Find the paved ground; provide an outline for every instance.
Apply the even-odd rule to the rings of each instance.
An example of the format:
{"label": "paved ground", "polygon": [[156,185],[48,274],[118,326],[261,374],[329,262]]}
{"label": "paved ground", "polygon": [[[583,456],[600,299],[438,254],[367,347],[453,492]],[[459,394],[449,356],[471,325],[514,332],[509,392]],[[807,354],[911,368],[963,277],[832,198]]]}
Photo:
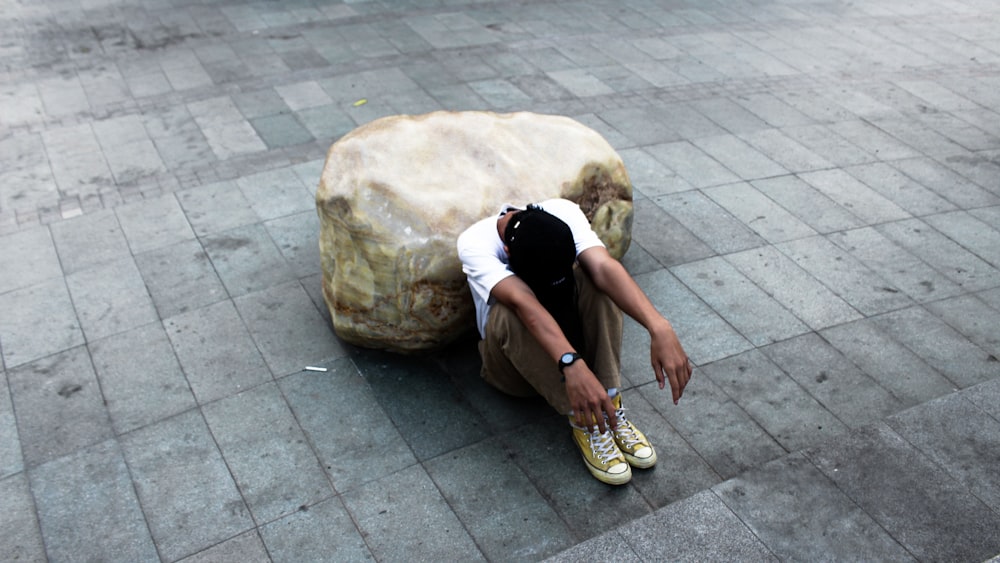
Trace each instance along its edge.
{"label": "paved ground", "polygon": [[[651,559],[680,560],[985,560],[1000,553],[1000,8],[994,0],[664,0],[396,1],[0,0],[0,378],[0,558],[19,560],[198,561]],[[680,407],[650,384],[642,333],[629,323],[625,349],[626,404],[659,448],[661,464],[615,490],[595,482],[575,458],[564,423],[533,402],[509,401],[481,385],[473,340],[429,358],[403,358],[353,349],[334,338],[321,299],[312,196],[327,146],[352,127],[387,114],[482,108],[559,113],[577,118],[603,133],[623,155],[635,184],[637,220],[626,265],[675,325],[699,369]]]}

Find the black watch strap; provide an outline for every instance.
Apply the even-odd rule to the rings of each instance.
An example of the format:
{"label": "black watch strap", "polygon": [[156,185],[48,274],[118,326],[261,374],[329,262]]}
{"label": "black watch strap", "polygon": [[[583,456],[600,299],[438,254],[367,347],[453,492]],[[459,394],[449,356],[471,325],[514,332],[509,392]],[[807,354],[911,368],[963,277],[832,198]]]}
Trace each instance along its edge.
{"label": "black watch strap", "polygon": [[558,362],[558,367],[561,374],[564,369],[578,360],[581,359],[581,356],[575,352],[568,352],[562,355],[561,355]]}

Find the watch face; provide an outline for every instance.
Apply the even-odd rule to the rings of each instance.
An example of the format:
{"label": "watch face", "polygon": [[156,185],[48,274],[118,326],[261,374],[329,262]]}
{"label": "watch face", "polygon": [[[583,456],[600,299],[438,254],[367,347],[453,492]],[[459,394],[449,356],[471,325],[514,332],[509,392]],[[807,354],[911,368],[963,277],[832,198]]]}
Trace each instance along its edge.
{"label": "watch face", "polygon": [[567,364],[573,361],[575,355],[571,353],[567,353],[562,356],[560,360],[562,364]]}

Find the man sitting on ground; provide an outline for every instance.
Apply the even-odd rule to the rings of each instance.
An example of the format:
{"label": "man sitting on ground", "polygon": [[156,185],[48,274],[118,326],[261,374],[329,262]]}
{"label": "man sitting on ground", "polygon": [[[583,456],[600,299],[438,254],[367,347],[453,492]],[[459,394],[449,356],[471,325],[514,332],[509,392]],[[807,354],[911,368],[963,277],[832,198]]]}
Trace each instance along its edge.
{"label": "man sitting on ground", "polygon": [[499,390],[514,396],[542,395],[553,408],[569,417],[573,436],[591,474],[605,484],[626,484],[632,477],[631,467],[650,468],[657,462],[656,453],[647,438],[626,418],[621,400],[620,365],[623,311],[646,328],[651,338],[651,363],[661,390],[669,383],[675,405],[692,375],[692,367],[669,321],[661,315],[617,259],[612,258],[576,203],[563,199],[553,199],[523,208],[504,205],[498,216],[485,218],[468,228],[458,239],[458,251],[475,301],[484,379]]}

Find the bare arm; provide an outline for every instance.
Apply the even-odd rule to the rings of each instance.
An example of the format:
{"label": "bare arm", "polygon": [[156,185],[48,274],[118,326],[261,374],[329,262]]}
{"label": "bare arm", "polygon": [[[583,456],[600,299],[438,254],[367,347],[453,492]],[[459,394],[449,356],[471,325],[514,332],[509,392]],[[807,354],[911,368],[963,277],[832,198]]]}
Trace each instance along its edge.
{"label": "bare arm", "polygon": [[[555,366],[562,354],[575,350],[551,315],[537,299],[529,287],[517,276],[509,276],[492,288],[491,294],[496,300],[513,310],[531,334],[538,341]],[[614,406],[605,389],[582,358],[563,370],[568,397],[578,425],[591,427],[595,419],[602,433],[606,428],[602,411],[606,413],[613,429],[617,423]]]}
{"label": "bare arm", "polygon": [[651,339],[650,359],[655,376],[662,390],[668,382],[671,388],[674,404],[678,402],[691,376],[691,365],[670,323],[652,304],[646,295],[618,260],[614,259],[604,247],[591,247],[579,255],[580,263],[596,286],[610,297],[622,311],[640,323],[649,332]]}

